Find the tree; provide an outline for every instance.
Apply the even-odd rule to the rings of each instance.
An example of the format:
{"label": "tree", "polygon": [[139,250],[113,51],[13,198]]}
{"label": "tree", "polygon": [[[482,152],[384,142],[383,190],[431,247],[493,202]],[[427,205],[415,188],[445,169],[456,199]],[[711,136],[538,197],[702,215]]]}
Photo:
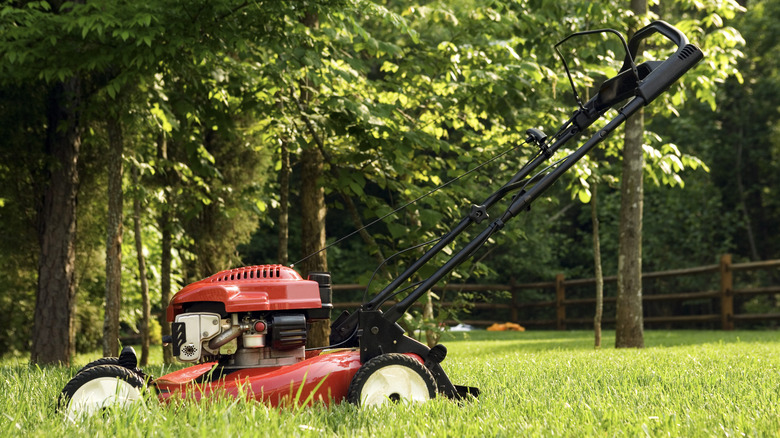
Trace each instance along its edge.
{"label": "tree", "polygon": [[[169,170],[164,167],[168,161],[167,139],[164,132],[158,135],[156,143],[157,157],[162,175],[163,189],[161,195],[163,202],[158,215],[158,226],[161,234],[160,241],[161,250],[160,271],[160,303],[163,308],[170,302],[172,287],[172,253],[173,229],[171,208],[172,200],[170,193],[171,178],[167,175]],[[166,318],[166,312],[162,312],[159,318],[162,336],[168,336],[172,334],[171,327]],[[164,363],[169,364],[173,362],[172,345],[162,345]]]}
{"label": "tree", "polygon": [[[632,116],[626,121],[621,185],[620,231],[618,261],[618,286],[616,324],[616,339],[615,344],[617,348],[635,347],[644,348],[642,302],[642,233],[644,146],[644,108]],[[647,0],[631,0],[631,10],[641,21],[647,14]],[[630,39],[642,24],[639,20],[628,32]]]}
{"label": "tree", "polygon": [[82,81],[77,75],[52,85],[49,97],[48,124],[46,143],[46,153],[51,157],[48,170],[49,181],[43,194],[39,216],[39,238],[40,248],[37,291],[32,340],[31,363],[50,364],[57,363],[68,364],[72,347],[71,328],[75,294],[74,272],[75,268],[76,209],[78,188],[78,161],[81,142],[81,127],[80,114],[82,102]]}
{"label": "tree", "polygon": [[593,243],[594,265],[596,284],[596,309],[594,317],[594,344],[597,349],[601,347],[603,306],[603,288],[604,284],[601,254],[601,248],[599,230],[598,207],[598,183],[593,185],[591,203],[591,218],[593,229]]}
{"label": "tree", "polygon": [[[142,298],[142,314],[141,333],[142,337],[141,356],[139,362],[139,366],[144,366],[148,363],[150,343],[151,339],[150,333],[151,305],[149,294],[149,287],[147,278],[146,259],[144,253],[141,218],[142,214],[141,201],[141,193],[137,190],[133,195],[133,225],[135,245],[138,267],[138,275]],[[134,167],[131,172],[132,182],[134,187],[139,188],[139,171],[137,167]]]}
{"label": "tree", "polygon": [[121,283],[123,223],[123,160],[124,142],[121,122],[115,111],[108,110],[111,115],[106,122],[106,127],[109,146],[108,151],[108,215],[106,223],[106,281],[103,347],[103,356],[108,357],[117,357],[119,353],[119,318],[122,294]]}
{"label": "tree", "polygon": [[[301,97],[296,102],[298,107],[301,112],[312,139],[308,145],[304,145],[301,157],[301,189],[300,198],[302,221],[301,231],[302,253],[305,258],[300,267],[304,276],[311,272],[327,272],[326,233],[325,221],[327,212],[325,201],[325,192],[320,183],[325,162],[324,147],[322,140],[305,112],[305,108],[313,98],[311,91],[312,85],[307,78],[300,83]],[[307,346],[312,347],[323,347],[329,345],[330,327],[329,321],[314,323],[309,331]],[[302,21],[305,26],[310,29],[315,29],[319,27],[319,19],[317,13],[307,12]]]}

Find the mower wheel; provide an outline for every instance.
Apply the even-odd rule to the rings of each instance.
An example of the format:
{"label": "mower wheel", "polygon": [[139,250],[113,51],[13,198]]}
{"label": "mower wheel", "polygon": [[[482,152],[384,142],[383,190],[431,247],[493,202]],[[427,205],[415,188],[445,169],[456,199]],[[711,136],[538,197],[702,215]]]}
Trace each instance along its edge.
{"label": "mower wheel", "polygon": [[137,361],[134,349],[128,346],[123,349],[119,357],[103,357],[90,362],[81,368],[76,374],[78,374],[97,366],[106,365],[117,365],[128,369],[134,372],[144,379],[148,378],[147,377],[143,370],[137,367]]}
{"label": "mower wheel", "polygon": [[108,364],[101,364],[83,370],[76,374],[64,387],[58,399],[57,406],[58,410],[64,412],[70,419],[75,419],[82,415],[90,415],[113,406],[122,407],[141,400],[145,384],[144,379],[133,371],[118,365]]}
{"label": "mower wheel", "polygon": [[82,367],[76,374],[78,374],[94,367],[104,365],[119,365],[119,358],[115,357],[102,357],[87,364]]}
{"label": "mower wheel", "polygon": [[347,400],[352,403],[362,407],[367,406],[377,406],[388,402],[411,401],[426,401],[436,396],[436,386],[435,379],[427,368],[417,360],[407,355],[398,353],[390,353],[378,356],[366,362],[355,374],[348,389]]}

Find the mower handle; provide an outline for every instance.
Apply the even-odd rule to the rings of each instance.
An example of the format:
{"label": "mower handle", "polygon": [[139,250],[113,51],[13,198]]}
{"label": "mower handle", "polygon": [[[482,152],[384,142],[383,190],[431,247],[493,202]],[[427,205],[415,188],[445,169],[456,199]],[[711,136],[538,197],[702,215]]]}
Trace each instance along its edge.
{"label": "mower handle", "polygon": [[[584,128],[602,115],[601,113],[618,103],[637,95],[643,98],[646,105],[653,101],[686,72],[703,58],[703,54],[699,48],[689,43],[687,37],[680,31],[669,23],[658,20],[637,31],[625,47],[627,51],[624,62],[619,72],[616,76],[605,81],[601,86],[597,95],[586,104],[584,114],[588,115],[578,123]],[[670,57],[663,61],[647,61],[637,66],[635,60],[641,41],[656,33],[660,33],[677,45],[677,50]]]}
{"label": "mower handle", "polygon": [[649,104],[703,58],[703,53],[699,48],[689,42],[686,36],[678,29],[665,21],[657,20],[639,30],[633,35],[628,44],[628,51],[620,72],[635,69],[634,63],[641,41],[656,33],[660,33],[676,45],[678,50],[664,61],[649,61],[643,64],[650,70],[645,77],[638,78],[637,94],[645,100],[645,105]]}
{"label": "mower handle", "polygon": [[[537,143],[543,153],[539,153],[502,187],[464,217],[461,222],[371,300],[363,304],[358,311],[352,314],[345,312],[332,324],[331,341],[335,346],[361,346],[361,360],[366,360],[383,352],[416,352],[428,363],[426,349],[419,346],[400,345],[404,332],[396,322],[421,296],[461,263],[470,257],[510,220],[524,210],[578,161],[629,118],[661,94],[687,71],[703,58],[701,50],[688,42],[687,38],[677,29],[665,22],[656,21],[638,31],[631,40],[626,56],[627,67],[622,68],[618,75],[605,81],[599,92],[564,123],[549,146],[543,133],[529,130],[529,142]],[[518,191],[507,210],[426,279],[416,284],[414,290],[383,313],[378,308],[396,293],[397,289],[472,224],[482,222],[487,216],[484,212],[510,192]],[[627,99],[628,103],[617,110],[617,115],[570,155],[546,168],[551,171],[532,174],[563,145],[581,134],[612,107]],[[676,52],[664,61],[648,61],[638,66],[633,65],[632,54],[637,51],[641,41],[657,31],[679,46]],[[383,334],[389,330],[397,334],[389,337]],[[432,361],[438,363],[443,357]]]}
{"label": "mower handle", "polygon": [[[637,52],[641,41],[649,37],[655,33],[659,33],[663,35],[678,47],[678,51],[682,49],[685,45],[689,44],[687,37],[679,30],[670,24],[661,20],[657,20],[637,31],[631,38],[628,44],[630,59],[636,59]],[[622,70],[626,68],[629,61],[627,57]]]}

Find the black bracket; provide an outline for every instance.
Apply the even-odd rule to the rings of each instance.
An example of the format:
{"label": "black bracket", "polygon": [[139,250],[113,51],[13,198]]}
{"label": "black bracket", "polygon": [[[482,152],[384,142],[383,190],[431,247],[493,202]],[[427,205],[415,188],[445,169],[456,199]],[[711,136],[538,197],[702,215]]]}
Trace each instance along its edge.
{"label": "black bracket", "polygon": [[489,216],[484,205],[472,205],[471,210],[469,214],[469,218],[478,224],[485,220],[489,218]]}
{"label": "black bracket", "polygon": [[547,136],[542,130],[531,128],[526,131],[528,137],[526,141],[535,143],[540,149],[546,158],[550,158],[553,154],[547,146],[546,144]]}
{"label": "black bracket", "polygon": [[369,311],[359,310],[359,326],[361,330],[359,342],[361,364],[365,364],[369,360],[382,354],[393,353],[413,353],[420,357],[435,379],[439,393],[453,399],[459,400],[468,394],[476,396],[479,392],[473,388],[464,392],[463,388],[454,386],[439,363],[446,357],[446,347],[437,345],[432,350],[425,345],[411,338],[405,336],[405,332],[401,326],[382,317],[382,311]]}
{"label": "black bracket", "polygon": [[[511,197],[512,202],[514,202],[517,198],[521,197],[527,193],[527,191],[525,190],[521,190],[521,191]],[[531,204],[529,203],[524,210],[526,211],[530,211],[531,209]]]}

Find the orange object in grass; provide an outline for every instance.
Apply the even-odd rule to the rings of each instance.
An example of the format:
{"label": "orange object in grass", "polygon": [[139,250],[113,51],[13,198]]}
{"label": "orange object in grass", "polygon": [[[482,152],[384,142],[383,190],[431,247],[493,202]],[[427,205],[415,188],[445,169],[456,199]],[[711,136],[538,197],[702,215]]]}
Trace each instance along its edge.
{"label": "orange object in grass", "polygon": [[524,332],[526,328],[515,323],[509,322],[504,323],[495,323],[488,327],[486,331],[519,331]]}

